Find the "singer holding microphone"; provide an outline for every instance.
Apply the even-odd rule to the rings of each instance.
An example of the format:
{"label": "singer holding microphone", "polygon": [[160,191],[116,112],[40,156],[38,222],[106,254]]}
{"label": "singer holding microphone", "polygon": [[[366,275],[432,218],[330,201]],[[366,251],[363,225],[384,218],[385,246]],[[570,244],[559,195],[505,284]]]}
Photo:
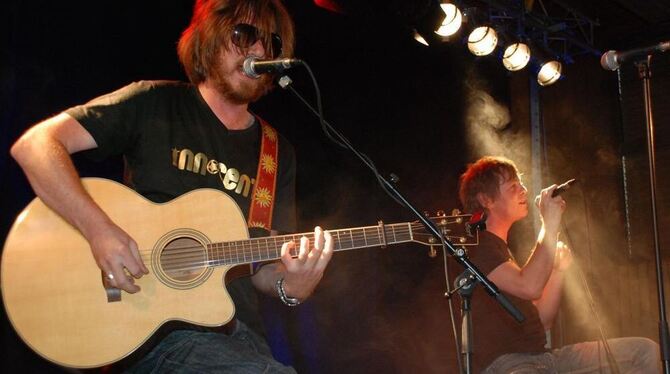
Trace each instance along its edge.
{"label": "singer holding microphone", "polygon": [[[570,250],[558,241],[560,222],[567,205],[556,185],[543,189],[535,201],[539,209],[542,224],[535,246],[525,264],[521,265],[514,259],[507,245],[509,232],[513,224],[527,216],[530,202],[516,166],[511,160],[500,157],[484,157],[469,166],[460,178],[459,196],[465,210],[471,213],[484,212],[486,216],[486,230],[480,232],[479,244],[468,252],[469,259],[525,314],[526,320],[520,325],[482,290],[475,291],[472,298],[472,318],[474,337],[473,367],[475,373],[598,373],[602,369],[609,373],[609,365],[601,342],[588,342],[570,345],[551,350],[546,349],[546,330],[551,328],[560,304],[563,279],[572,262]],[[607,340],[621,373],[659,373],[661,369],[658,345],[647,338],[620,338]]]}
{"label": "singer holding microphone", "polygon": [[[107,282],[113,287],[130,293],[143,292],[133,281],[152,271],[141,259],[135,240],[109,218],[84,190],[69,154],[86,150],[94,159],[123,154],[126,163],[125,183],[154,203],[166,202],[197,188],[216,188],[234,199],[247,220],[252,237],[275,232],[295,232],[295,156],[292,146],[267,123],[249,111],[248,104],[259,99],[273,87],[272,76],[267,74],[250,75],[243,66],[245,60],[261,61],[292,56],[294,39],[293,22],[280,0],[196,0],[191,22],[178,41],[178,56],[191,82],[143,81],[134,83],[82,105],[73,107],[32,127],[13,145],[11,152],[26,174],[36,194],[51,208],[76,228],[90,244],[91,253]],[[255,289],[276,298],[278,303],[295,306],[310,296],[319,282],[332,255],[332,241],[329,233],[317,227],[312,242],[305,237],[298,242],[283,243],[280,261],[248,268],[254,275],[232,281],[227,287],[236,307],[235,319],[218,332],[184,329],[169,332],[138,361],[123,365],[129,372],[253,372],[294,373],[294,369],[275,361],[265,340],[257,309]],[[261,178],[268,193],[253,199]],[[261,197],[269,212],[254,208]],[[203,300],[203,303],[216,303],[224,300]],[[257,67],[256,74],[269,71]],[[300,254],[294,259],[289,250]],[[275,173],[262,178],[262,172]]]}

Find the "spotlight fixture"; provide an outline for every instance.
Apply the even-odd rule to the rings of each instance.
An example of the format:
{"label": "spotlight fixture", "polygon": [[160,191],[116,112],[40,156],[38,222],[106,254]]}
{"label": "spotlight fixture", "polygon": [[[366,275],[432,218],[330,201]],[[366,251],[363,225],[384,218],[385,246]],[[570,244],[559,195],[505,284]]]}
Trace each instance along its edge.
{"label": "spotlight fixture", "polygon": [[486,26],[481,26],[474,29],[468,36],[468,48],[474,55],[481,56],[487,55],[494,51],[497,45],[498,37],[496,31],[492,27]]}
{"label": "spotlight fixture", "polygon": [[414,30],[413,33],[414,40],[426,46],[429,46],[429,44],[421,34],[419,34],[417,30]]}
{"label": "spotlight fixture", "polygon": [[523,69],[528,63],[530,59],[530,49],[527,44],[519,42],[508,45],[504,52],[502,60],[503,64],[507,70],[512,71],[517,71]]}
{"label": "spotlight fixture", "polygon": [[551,60],[543,63],[539,69],[537,81],[542,86],[547,86],[552,84],[556,82],[561,76],[562,69],[562,65],[559,61],[555,60]]}
{"label": "spotlight fixture", "polygon": [[441,3],[440,6],[445,14],[445,17],[438,29],[434,32],[443,37],[447,37],[452,35],[456,33],[460,28],[462,23],[462,16],[461,12],[454,4],[448,3]]}

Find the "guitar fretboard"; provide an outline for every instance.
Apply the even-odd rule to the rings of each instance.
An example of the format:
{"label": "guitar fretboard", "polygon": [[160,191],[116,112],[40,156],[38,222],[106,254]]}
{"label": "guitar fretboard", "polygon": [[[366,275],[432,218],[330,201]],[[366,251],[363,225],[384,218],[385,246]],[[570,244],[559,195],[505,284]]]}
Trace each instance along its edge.
{"label": "guitar fretboard", "polygon": [[[265,237],[235,241],[207,244],[207,250],[209,258],[208,263],[213,266],[224,265],[236,265],[273,260],[280,258],[282,244],[289,241],[294,241],[296,245],[293,255],[297,255],[301,236],[305,236],[313,242],[314,238],[314,232],[307,233]],[[412,223],[398,223],[396,224],[382,225],[328,231],[332,234],[334,251],[338,251],[370,247],[375,247],[412,241]]]}

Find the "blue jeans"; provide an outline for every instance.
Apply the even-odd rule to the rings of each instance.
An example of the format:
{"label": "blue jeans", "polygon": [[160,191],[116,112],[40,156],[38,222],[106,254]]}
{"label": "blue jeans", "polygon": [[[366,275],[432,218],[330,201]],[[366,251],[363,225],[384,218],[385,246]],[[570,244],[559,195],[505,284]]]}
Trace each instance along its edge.
{"label": "blue jeans", "polygon": [[274,360],[267,344],[263,339],[238,320],[236,329],[232,334],[228,335],[221,333],[184,330],[174,331],[166,337],[146,356],[127,372],[133,373],[246,373],[287,373],[296,374],[295,370]]}
{"label": "blue jeans", "polygon": [[[549,373],[553,374],[558,373],[610,373],[609,366],[602,343],[598,341],[570,345],[545,353],[533,354],[521,353],[507,354],[499,357],[482,373],[489,374],[499,373],[512,374]],[[654,374],[661,372],[660,354],[658,344],[648,338],[629,338],[608,339],[609,346],[622,374],[627,373]]]}

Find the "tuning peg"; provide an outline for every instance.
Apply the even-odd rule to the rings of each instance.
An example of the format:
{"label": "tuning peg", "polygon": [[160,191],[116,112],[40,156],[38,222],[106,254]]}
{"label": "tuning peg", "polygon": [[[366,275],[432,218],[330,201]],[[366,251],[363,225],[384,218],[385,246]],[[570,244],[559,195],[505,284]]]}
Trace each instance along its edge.
{"label": "tuning peg", "polygon": [[435,258],[437,256],[437,252],[435,248],[435,246],[430,246],[430,248],[428,252],[428,256],[431,258]]}
{"label": "tuning peg", "polygon": [[456,216],[461,214],[461,211],[458,209],[453,209],[451,213],[452,216]]}
{"label": "tuning peg", "polygon": [[457,257],[463,257],[466,253],[466,251],[464,247],[458,247],[454,253],[454,255]]}
{"label": "tuning peg", "polygon": [[423,211],[424,218],[425,217],[431,217],[431,213],[428,211]]}
{"label": "tuning peg", "polygon": [[439,217],[444,217],[446,216],[446,212],[445,214],[444,210],[439,210],[436,212],[436,216]]}

